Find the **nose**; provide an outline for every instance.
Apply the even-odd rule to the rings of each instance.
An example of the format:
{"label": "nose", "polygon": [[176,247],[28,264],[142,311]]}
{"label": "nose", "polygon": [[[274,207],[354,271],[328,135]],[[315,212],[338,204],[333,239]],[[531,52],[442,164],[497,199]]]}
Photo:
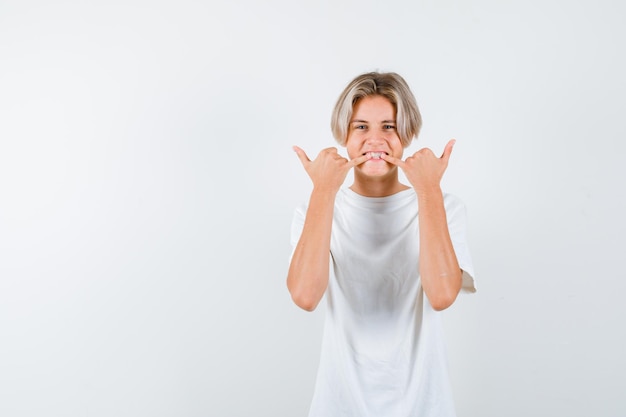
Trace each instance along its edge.
{"label": "nose", "polygon": [[366,144],[369,146],[374,146],[384,144],[386,140],[382,132],[372,132],[366,140]]}

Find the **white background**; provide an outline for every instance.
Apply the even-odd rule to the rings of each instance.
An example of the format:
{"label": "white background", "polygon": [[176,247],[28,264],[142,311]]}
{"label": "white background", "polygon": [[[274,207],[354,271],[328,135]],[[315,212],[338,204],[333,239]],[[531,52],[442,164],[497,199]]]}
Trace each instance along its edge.
{"label": "white background", "polygon": [[292,212],[309,194],[310,182],[290,146],[298,144],[312,156],[334,143],[329,128],[330,111],[340,91],[354,76],[369,70],[396,71],[405,77],[416,94],[425,122],[421,136],[408,150],[430,147],[438,153],[451,137],[458,138],[443,187],[465,200],[479,293],[461,297],[444,315],[457,408],[459,417],[626,416],[624,273],[626,96],[626,8],[622,1],[488,1],[186,1],[166,2],[0,1],[0,416],[306,416],[319,355],[324,306],[309,314],[293,306],[285,286]]}

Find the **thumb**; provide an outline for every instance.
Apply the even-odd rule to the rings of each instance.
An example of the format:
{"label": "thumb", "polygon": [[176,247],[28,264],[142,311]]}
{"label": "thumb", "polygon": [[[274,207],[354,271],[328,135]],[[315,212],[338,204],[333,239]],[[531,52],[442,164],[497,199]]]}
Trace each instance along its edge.
{"label": "thumb", "polygon": [[303,165],[304,167],[307,164],[311,162],[305,151],[297,146],[293,146],[293,149],[296,153],[298,157]]}
{"label": "thumb", "polygon": [[441,159],[448,161],[450,157],[454,144],[455,146],[456,140],[457,139],[451,139],[446,145],[442,154]]}

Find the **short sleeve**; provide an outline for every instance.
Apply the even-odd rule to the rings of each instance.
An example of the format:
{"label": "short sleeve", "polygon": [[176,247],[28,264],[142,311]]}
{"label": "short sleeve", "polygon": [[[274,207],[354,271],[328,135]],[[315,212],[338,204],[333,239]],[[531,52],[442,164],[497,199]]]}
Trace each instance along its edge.
{"label": "short sleeve", "polygon": [[463,272],[461,292],[472,293],[476,292],[476,285],[474,275],[474,270],[467,240],[467,217],[466,208],[462,201],[457,197],[446,193],[444,201],[446,212],[449,232],[456,256],[460,267]]}
{"label": "short sleeve", "polygon": [[291,233],[290,237],[291,247],[291,254],[290,259],[294,252],[303,230],[306,213],[307,208],[307,204],[301,204],[294,212],[291,227]]}

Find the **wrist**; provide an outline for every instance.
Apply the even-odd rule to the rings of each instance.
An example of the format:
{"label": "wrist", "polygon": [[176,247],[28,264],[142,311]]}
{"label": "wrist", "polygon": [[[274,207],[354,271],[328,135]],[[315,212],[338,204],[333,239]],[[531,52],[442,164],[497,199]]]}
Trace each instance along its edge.
{"label": "wrist", "polygon": [[334,187],[326,186],[314,186],[311,194],[322,198],[329,198],[334,199],[339,189]]}
{"label": "wrist", "polygon": [[440,186],[433,186],[429,187],[414,188],[416,193],[419,199],[431,200],[432,199],[438,199],[443,197],[443,193]]}

